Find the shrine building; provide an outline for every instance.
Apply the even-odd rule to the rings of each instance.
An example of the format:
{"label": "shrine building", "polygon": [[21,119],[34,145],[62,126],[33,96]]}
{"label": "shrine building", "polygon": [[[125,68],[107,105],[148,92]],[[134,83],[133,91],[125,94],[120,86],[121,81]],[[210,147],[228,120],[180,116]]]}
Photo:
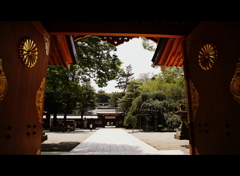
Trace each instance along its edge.
{"label": "shrine building", "polygon": [[[84,115],[83,117],[83,121],[85,120],[87,121],[87,125],[89,128],[89,125],[92,121],[93,125],[93,128],[97,128],[98,127],[102,128],[109,127],[109,126],[118,128],[119,126],[120,128],[124,127],[123,123],[124,119],[124,113],[119,109],[117,108],[99,107],[94,110],[90,111],[92,112],[92,115]],[[82,128],[81,123],[81,117],[80,115],[72,114],[68,114],[66,120],[66,124],[70,124],[68,125],[73,126],[76,124],[77,129],[78,128]],[[47,120],[45,114],[43,117],[43,127],[47,129],[49,129],[51,125],[52,123],[53,125],[53,117],[51,114],[51,121],[50,123],[46,123]],[[57,126],[61,126],[64,121],[64,115],[60,114],[58,115],[57,116]],[[49,126],[45,124],[50,124]]]}

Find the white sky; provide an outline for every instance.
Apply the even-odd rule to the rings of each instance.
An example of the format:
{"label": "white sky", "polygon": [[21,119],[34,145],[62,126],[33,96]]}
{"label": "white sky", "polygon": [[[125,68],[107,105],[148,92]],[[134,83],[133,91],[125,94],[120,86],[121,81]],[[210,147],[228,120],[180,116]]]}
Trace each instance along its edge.
{"label": "white sky", "polygon": [[[132,67],[132,73],[134,73],[134,79],[137,79],[141,73],[148,73],[148,72],[156,74],[160,73],[160,67],[156,68],[151,67],[152,61],[151,61],[154,54],[155,53],[144,49],[142,45],[142,39],[140,38],[133,38],[133,39],[118,46],[117,47],[116,55],[117,55],[119,59],[123,62],[122,67],[122,68],[126,69],[126,68],[130,63]],[[117,85],[115,80],[113,80],[108,82],[108,86],[107,87],[99,88],[98,87],[93,81],[92,84],[91,84],[97,92],[99,90],[103,90],[107,93],[117,92],[121,92],[123,90],[113,87]]]}

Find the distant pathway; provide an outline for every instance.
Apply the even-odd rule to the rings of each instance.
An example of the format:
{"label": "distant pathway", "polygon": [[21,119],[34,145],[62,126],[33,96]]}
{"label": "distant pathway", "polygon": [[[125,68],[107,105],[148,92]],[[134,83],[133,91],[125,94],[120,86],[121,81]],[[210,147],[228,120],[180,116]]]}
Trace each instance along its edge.
{"label": "distant pathway", "polygon": [[[46,154],[73,155],[155,155],[166,154],[166,153],[159,151],[142,141],[130,134],[124,130],[116,128],[104,128],[98,130],[93,134],[82,142],[72,150],[69,152],[42,152],[42,154]],[[181,152],[176,154],[183,154],[182,152]],[[169,150],[170,154],[172,154],[175,152],[171,153]]]}
{"label": "distant pathway", "polygon": [[117,128],[109,129],[105,128],[107,129],[101,129],[96,132],[72,150],[71,149],[70,153],[77,154],[98,154],[96,155],[102,154],[100,155],[112,154],[116,155],[129,154],[133,155],[138,154],[144,154],[142,155],[151,154],[159,154],[159,151],[149,145],[145,143],[133,136],[129,134],[125,131],[121,129],[115,129]]}

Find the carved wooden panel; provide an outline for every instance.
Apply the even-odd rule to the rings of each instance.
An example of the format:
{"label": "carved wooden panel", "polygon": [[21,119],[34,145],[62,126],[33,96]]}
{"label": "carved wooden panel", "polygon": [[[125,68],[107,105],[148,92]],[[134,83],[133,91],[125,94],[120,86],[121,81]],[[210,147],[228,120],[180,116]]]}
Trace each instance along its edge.
{"label": "carved wooden panel", "polygon": [[[240,58],[240,53],[239,49],[240,43],[240,22],[204,22],[195,29],[192,33],[192,39],[189,57],[185,57],[186,75],[189,81],[188,84],[188,97],[190,110],[190,123],[189,128],[190,136],[191,150],[193,155],[219,155],[240,154],[240,135],[239,126],[240,120],[239,116],[240,112],[239,104],[240,92],[240,62],[236,63],[236,58]],[[198,59],[199,53],[201,54],[200,63]],[[214,43],[209,43],[210,40]],[[201,53],[199,52],[202,47]],[[187,45],[185,49],[187,50]]]}
{"label": "carved wooden panel", "polygon": [[[42,125],[39,121],[36,105],[36,93],[40,86],[41,81],[46,77],[48,62],[48,57],[46,54],[44,37],[35,27],[30,21],[0,21],[0,58],[2,59],[4,75],[6,76],[8,88],[7,93],[2,102],[0,100],[0,155],[36,155],[38,149],[41,149],[42,129]],[[23,38],[32,39],[37,46],[38,58],[37,63],[30,69],[25,65],[19,55],[19,45]],[[3,73],[1,67],[1,77]]]}
{"label": "carved wooden panel", "polygon": [[2,59],[0,59],[0,101],[3,100],[6,94],[8,87],[7,79],[6,78],[5,74],[3,70],[2,61]]}
{"label": "carved wooden panel", "polygon": [[236,68],[235,73],[230,84],[230,90],[233,97],[240,105],[240,59],[239,57],[239,61],[236,65]]}
{"label": "carved wooden panel", "polygon": [[[101,40],[106,42],[115,46],[117,46],[124,43],[124,42],[128,42],[130,40],[134,38],[139,38],[137,37],[121,36],[95,36],[93,37],[97,37],[101,39]],[[86,37],[89,37],[89,35],[85,35],[87,36],[74,36],[74,41],[76,41],[82,39]]]}

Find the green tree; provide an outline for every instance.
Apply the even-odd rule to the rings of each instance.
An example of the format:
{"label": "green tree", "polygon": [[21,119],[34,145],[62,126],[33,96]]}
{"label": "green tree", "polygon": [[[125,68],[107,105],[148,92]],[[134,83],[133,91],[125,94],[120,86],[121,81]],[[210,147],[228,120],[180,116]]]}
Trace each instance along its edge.
{"label": "green tree", "polygon": [[132,125],[132,132],[134,132],[134,129],[137,125],[137,121],[138,121],[136,116],[132,116],[131,115],[127,116],[127,117],[125,121],[125,124]]}
{"label": "green tree", "polygon": [[153,42],[145,38],[141,37],[142,41],[142,45],[144,49],[151,51],[155,51],[156,49],[156,43]]}
{"label": "green tree", "polygon": [[109,106],[114,107],[118,107],[118,100],[122,98],[125,94],[125,92],[112,92],[110,95],[109,93],[110,97],[109,102],[111,105]]}
{"label": "green tree", "polygon": [[132,102],[139,94],[140,93],[138,88],[143,84],[141,81],[137,80],[130,80],[125,93],[123,97],[117,100],[118,104],[118,107],[125,113],[123,114],[127,114],[128,111],[132,104]]}
{"label": "green tree", "polygon": [[184,87],[184,75],[183,68],[169,67],[166,68],[166,69],[159,74],[156,78],[159,82],[164,83],[173,83],[178,85]]}
{"label": "green tree", "polygon": [[64,122],[66,119],[67,113],[71,112],[76,106],[79,101],[79,97],[84,96],[84,92],[81,86],[79,86],[93,78],[97,85],[100,87],[106,86],[108,81],[115,79],[117,75],[120,70],[121,62],[118,58],[113,52],[116,51],[116,47],[105,42],[102,42],[99,38],[93,37],[88,37],[75,42],[77,53],[80,60],[77,64],[72,64],[69,70],[62,66],[49,66],[47,76],[46,93],[45,100],[46,104],[45,109],[48,113],[54,113],[54,125],[56,125],[56,119],[57,113],[64,113]]}
{"label": "green tree", "polygon": [[106,87],[108,81],[113,80],[115,79],[120,71],[120,68],[122,63],[118,57],[115,53],[116,49],[116,47],[106,42],[104,42],[100,39],[99,38],[90,36],[79,40],[75,42],[76,49],[79,59],[80,57],[80,62],[77,63],[79,67],[81,72],[79,74],[83,80],[88,80],[93,79],[98,86],[101,87]]}
{"label": "green tree", "polygon": [[49,66],[47,72],[47,79],[46,90],[45,103],[46,101],[45,109],[47,112],[47,114],[53,113],[54,115],[54,126],[56,126],[56,119],[57,113],[63,113],[64,115],[64,123],[66,123],[66,118],[67,114],[72,112],[72,111],[75,107],[78,100],[78,96],[81,94],[81,90],[79,87],[80,78],[77,74],[77,69],[76,65],[71,65],[69,70],[62,66]]}
{"label": "green tree", "polygon": [[97,98],[97,102],[100,103],[108,103],[110,98],[110,94],[105,92],[104,90],[99,90],[97,94],[96,93]]}
{"label": "green tree", "polygon": [[[163,100],[167,99],[166,98],[166,96],[163,92],[159,91],[154,91],[156,92],[149,92],[141,93],[138,97],[133,100],[132,105],[129,110],[129,111],[126,116],[124,121],[124,125],[128,126],[129,125],[133,125],[132,122],[131,118],[132,118],[141,114],[142,113],[147,114],[149,115],[144,117],[146,117],[145,121],[146,127],[146,129],[148,129],[148,125],[154,126],[155,124],[155,130],[156,128],[156,121],[160,121],[164,120],[162,119],[166,110],[167,102]],[[154,123],[149,123],[149,121],[151,121]]]}
{"label": "green tree", "polygon": [[74,112],[81,115],[81,124],[82,126],[83,118],[84,114],[88,111],[97,107],[97,101],[96,103],[97,96],[94,89],[91,87],[90,83],[86,83],[80,86],[81,93],[78,97],[77,105],[75,109],[77,110]]}
{"label": "green tree", "polygon": [[130,107],[128,112],[125,118],[124,125],[127,126],[132,124],[131,119],[134,115],[140,117],[140,114],[149,114],[146,116],[142,116],[146,127],[146,129],[156,129],[156,124],[160,124],[166,126],[170,129],[174,127],[179,124],[177,118],[176,114],[173,113],[179,109],[181,104],[185,105],[186,103],[185,89],[184,85],[183,70],[179,68],[167,68],[165,71],[155,76],[151,79],[146,80],[141,82],[144,83],[137,88],[138,92],[138,96],[132,100],[131,108],[129,104],[128,106]]}
{"label": "green tree", "polygon": [[182,104],[185,106],[186,106],[186,95],[184,83],[184,76],[183,69],[181,68],[174,68],[168,67],[170,68],[166,68],[160,75],[156,77],[156,80],[161,84],[161,88],[160,89],[166,93],[169,103],[174,107],[175,111],[180,109],[179,105]]}
{"label": "green tree", "polygon": [[117,86],[115,86],[116,88],[123,89],[124,93],[129,83],[129,81],[133,79],[135,77],[131,76],[135,73],[132,73],[132,68],[131,64],[127,66],[126,67],[126,71],[122,70],[119,73],[116,79],[117,82]]}
{"label": "green tree", "polygon": [[172,131],[176,128],[178,128],[181,123],[178,115],[173,113],[174,112],[169,112],[165,114],[164,117],[166,121],[166,128],[167,126],[168,130],[172,130]]}
{"label": "green tree", "polygon": [[144,83],[153,78],[154,78],[154,77],[153,73],[147,72],[149,73],[141,73],[138,78],[138,80],[142,81]]}

